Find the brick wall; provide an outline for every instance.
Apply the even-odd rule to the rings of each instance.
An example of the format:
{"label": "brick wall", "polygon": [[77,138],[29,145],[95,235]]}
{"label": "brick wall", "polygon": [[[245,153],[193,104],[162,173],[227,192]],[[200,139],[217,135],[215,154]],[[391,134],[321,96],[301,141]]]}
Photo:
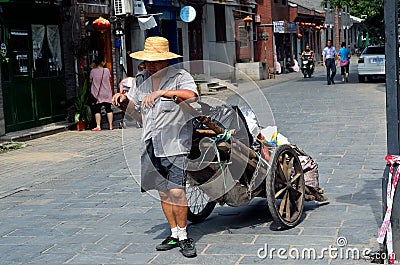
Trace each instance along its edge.
{"label": "brick wall", "polygon": [[266,62],[270,68],[274,66],[273,53],[273,28],[271,25],[273,21],[272,18],[272,5],[271,0],[258,0],[257,3],[256,14],[260,15],[261,22],[259,25],[255,24],[255,26],[257,29],[257,34],[259,35],[264,32],[268,34],[268,40],[263,40],[258,37],[258,41],[254,43],[254,61],[259,62]]}
{"label": "brick wall", "polygon": [[283,21],[281,20],[289,21],[289,10],[288,5],[283,5],[280,3],[271,3],[274,0],[269,0],[269,1],[272,7],[272,12],[271,16],[273,21]]}

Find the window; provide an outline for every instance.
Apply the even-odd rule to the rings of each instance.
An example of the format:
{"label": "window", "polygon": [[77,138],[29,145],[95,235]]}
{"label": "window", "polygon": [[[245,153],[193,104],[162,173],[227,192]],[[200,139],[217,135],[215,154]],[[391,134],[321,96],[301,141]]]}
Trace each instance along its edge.
{"label": "window", "polygon": [[282,5],[286,5],[287,4],[287,0],[282,0]]}
{"label": "window", "polygon": [[215,26],[216,42],[225,42],[227,41],[226,32],[226,28],[225,9],[225,5],[214,4]]}
{"label": "window", "polygon": [[278,3],[278,0],[274,0],[274,3]]}
{"label": "window", "polygon": [[383,46],[370,46],[372,47],[367,47],[363,52],[362,54],[377,54],[384,55],[385,53],[385,47]]}
{"label": "window", "polygon": [[248,46],[248,32],[244,26],[239,26],[238,29],[239,40],[239,44],[240,48],[247,48]]}
{"label": "window", "polygon": [[57,76],[60,72],[62,68],[61,47],[59,30],[57,25],[32,25],[32,35],[33,57],[33,69],[36,77]]}

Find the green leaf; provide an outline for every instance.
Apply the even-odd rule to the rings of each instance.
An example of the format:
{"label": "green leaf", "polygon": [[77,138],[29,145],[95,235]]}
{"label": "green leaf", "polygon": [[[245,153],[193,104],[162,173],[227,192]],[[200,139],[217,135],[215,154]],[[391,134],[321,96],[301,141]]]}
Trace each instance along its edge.
{"label": "green leaf", "polygon": [[75,115],[74,119],[75,123],[78,123],[80,120],[80,115],[81,117],[80,113],[75,113]]}

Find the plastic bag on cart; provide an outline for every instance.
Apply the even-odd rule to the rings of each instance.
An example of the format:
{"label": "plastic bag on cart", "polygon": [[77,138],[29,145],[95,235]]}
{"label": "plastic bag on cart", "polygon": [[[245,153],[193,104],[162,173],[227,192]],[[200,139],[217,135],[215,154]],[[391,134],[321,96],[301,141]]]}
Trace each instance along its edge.
{"label": "plastic bag on cart", "polygon": [[324,191],[319,185],[319,176],[318,165],[313,158],[309,155],[303,150],[296,145],[292,144],[292,148],[295,150],[298,155],[299,159],[301,163],[304,175],[306,190],[306,200],[327,201],[328,199],[327,197],[322,195]]}
{"label": "plastic bag on cart", "polygon": [[[253,137],[250,131],[245,118],[241,110],[238,106],[225,104],[219,106],[213,107],[203,102],[198,102],[201,106],[201,113],[209,118],[223,128],[230,130],[234,130],[234,135],[235,139],[239,140],[243,143],[248,146],[253,142]],[[196,120],[194,120],[194,127],[197,129],[206,129],[205,126]]]}

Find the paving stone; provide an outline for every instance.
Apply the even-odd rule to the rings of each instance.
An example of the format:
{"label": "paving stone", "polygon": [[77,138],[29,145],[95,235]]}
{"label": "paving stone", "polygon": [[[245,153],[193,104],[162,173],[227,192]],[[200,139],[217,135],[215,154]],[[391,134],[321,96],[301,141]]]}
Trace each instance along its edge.
{"label": "paving stone", "polygon": [[337,228],[333,228],[319,227],[314,227],[310,228],[306,227],[302,230],[301,235],[313,235],[317,236],[320,235],[331,236],[335,236],[337,232]]}
{"label": "paving stone", "polygon": [[258,245],[262,245],[267,244],[272,247],[275,247],[275,245],[284,245],[299,244],[303,244],[305,245],[310,243],[311,242],[317,244],[324,245],[328,245],[336,240],[336,235],[328,236],[330,235],[324,235],[322,236],[320,235],[317,237],[313,235],[302,235],[298,236],[284,235],[269,235],[267,236],[261,235],[259,236],[258,236],[254,243],[254,244]]}
{"label": "paving stone", "polygon": [[68,264],[146,264],[153,259],[155,255],[139,253],[135,254],[112,254],[114,253],[106,254],[101,253],[89,254],[91,253],[85,254],[80,254],[80,253],[68,259],[63,263]]}
{"label": "paving stone", "polygon": [[208,264],[212,265],[227,264],[235,264],[239,259],[241,255],[204,255],[200,254],[195,258],[190,259],[183,257],[181,253],[179,253],[177,249],[173,249],[177,251],[160,252],[155,259],[150,262],[150,264]]}

